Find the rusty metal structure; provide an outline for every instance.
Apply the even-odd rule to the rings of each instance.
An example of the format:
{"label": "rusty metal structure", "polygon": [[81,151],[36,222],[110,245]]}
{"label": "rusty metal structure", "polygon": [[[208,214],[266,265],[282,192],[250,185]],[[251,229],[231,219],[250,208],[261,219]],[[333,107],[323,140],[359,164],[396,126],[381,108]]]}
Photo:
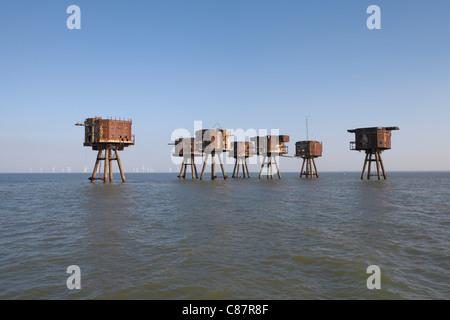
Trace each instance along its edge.
{"label": "rusty metal structure", "polygon": [[360,128],[348,130],[347,131],[355,134],[355,141],[350,142],[350,150],[365,151],[366,154],[361,176],[363,180],[366,168],[368,166],[367,177],[368,181],[374,175],[371,175],[371,163],[376,162],[377,174],[378,180],[381,180],[380,168],[384,179],[387,179],[387,177],[381,155],[382,151],[391,149],[391,131],[399,130],[399,127],[370,127],[366,128]]}
{"label": "rusty metal structure", "polygon": [[273,179],[273,171],[272,164],[275,163],[279,179],[281,179],[281,175],[276,157],[284,155],[288,153],[288,148],[285,144],[290,140],[289,136],[285,135],[270,135],[266,136],[256,136],[249,139],[255,143],[255,150],[257,155],[263,156],[263,160],[261,165],[261,169],[259,175],[260,180],[265,166],[267,167],[267,179]]}
{"label": "rusty metal structure", "polygon": [[295,156],[303,159],[302,167],[300,173],[300,179],[304,176],[307,178],[311,178],[315,177],[319,178],[319,176],[316,165],[314,159],[322,156],[322,143],[317,141],[305,140],[307,141],[300,141],[296,142],[296,152]]}
{"label": "rusty metal structure", "polygon": [[[85,126],[85,137],[83,145],[89,147],[98,152],[92,176],[88,179],[92,182],[95,180],[103,180],[104,184],[108,182],[108,173],[109,175],[109,182],[113,181],[112,163],[113,159],[117,161],[122,180],[124,182],[126,182],[119,154],[124,148],[135,144],[135,137],[131,132],[132,120],[101,119],[101,117],[95,117],[93,118],[88,118],[82,123],[75,123],[76,126]],[[101,161],[104,161],[104,174],[103,178],[96,178],[97,172],[101,164]]]}
{"label": "rusty metal structure", "polygon": [[232,147],[231,142],[231,135],[228,130],[220,129],[205,129],[196,131],[195,135],[196,145],[196,151],[200,153],[201,155],[205,155],[205,159],[203,164],[202,171],[200,176],[200,180],[203,180],[205,170],[209,155],[211,158],[211,180],[214,180],[221,177],[215,175],[215,156],[218,156],[223,176],[222,176],[225,180],[229,177],[226,175],[222,159],[222,154],[225,152],[230,151]]}
{"label": "rusty metal structure", "polygon": [[183,162],[181,166],[180,174],[178,176],[179,179],[183,178],[184,180],[186,177],[187,169],[190,165],[192,175],[192,179],[198,179],[198,175],[197,170],[195,163],[195,157],[203,155],[198,151],[198,149],[196,146],[196,142],[195,138],[180,138],[175,140],[175,151],[173,155],[179,157],[183,157]]}
{"label": "rusty metal structure", "polygon": [[250,178],[247,162],[247,158],[254,156],[254,143],[247,141],[240,141],[238,142],[233,142],[232,146],[232,150],[228,151],[228,157],[231,157],[235,159],[235,164],[233,172],[232,178],[240,178],[239,171],[239,166],[242,165],[242,174],[244,179],[247,171],[247,178]]}

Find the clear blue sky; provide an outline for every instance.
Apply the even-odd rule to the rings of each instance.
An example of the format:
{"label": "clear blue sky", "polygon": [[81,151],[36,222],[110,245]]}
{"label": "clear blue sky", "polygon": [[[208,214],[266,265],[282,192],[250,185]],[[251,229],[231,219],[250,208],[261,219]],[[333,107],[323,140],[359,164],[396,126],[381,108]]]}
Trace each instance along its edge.
{"label": "clear blue sky", "polygon": [[[94,116],[132,118],[136,144],[121,153],[126,171],[144,167],[166,172],[172,168],[170,138],[173,130],[184,127],[192,132],[194,120],[201,120],[205,129],[219,123],[223,129],[279,129],[281,134],[291,135],[290,154],[296,141],[305,139],[305,116],[309,118],[309,139],[324,141],[324,155],[317,162],[319,171],[360,171],[365,155],[348,149],[353,137],[346,129],[370,126],[400,126],[400,131],[393,132],[392,149],[383,153],[387,170],[450,170],[450,0],[392,1],[356,0],[339,1],[261,0],[205,0],[87,1],[81,0],[25,1],[2,1],[0,8],[0,172],[36,172],[71,167],[72,173],[94,165],[95,153],[82,145],[84,130],[73,123]],[[73,3],[81,8],[81,30],[68,30],[66,8]],[[373,4],[381,7],[381,30],[368,30],[366,8]],[[299,171],[300,159],[281,159],[281,171]]]}

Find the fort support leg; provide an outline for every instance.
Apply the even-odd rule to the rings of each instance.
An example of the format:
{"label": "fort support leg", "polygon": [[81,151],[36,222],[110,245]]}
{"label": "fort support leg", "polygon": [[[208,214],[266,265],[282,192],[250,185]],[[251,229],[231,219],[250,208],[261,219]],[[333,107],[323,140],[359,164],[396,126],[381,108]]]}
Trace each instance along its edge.
{"label": "fort support leg", "polygon": [[223,175],[223,179],[226,180],[227,178],[225,171],[224,166],[222,159],[222,154],[219,154],[218,156],[221,168],[222,173]]}
{"label": "fort support leg", "polygon": [[305,178],[308,178],[309,176],[309,169],[310,171],[309,163],[309,159],[307,158],[305,158]]}
{"label": "fort support leg", "polygon": [[198,179],[198,174],[195,162],[195,158],[193,155],[192,160],[192,161],[195,173],[195,179]]}
{"label": "fort support leg", "polygon": [[310,158],[308,159],[309,163],[310,171],[309,169],[310,173],[310,178],[313,178],[314,172],[313,173],[312,163],[312,159]]}
{"label": "fort support leg", "polygon": [[247,177],[250,178],[248,167],[246,159],[244,157],[244,161],[247,172]]}
{"label": "fort support leg", "polygon": [[312,158],[313,166],[314,164],[315,174],[318,179],[319,177],[319,176],[315,162],[314,158]]}
{"label": "fort support leg", "polygon": [[216,176],[215,175],[215,155],[214,153],[210,156],[212,157],[211,170],[211,180],[215,180]]}
{"label": "fort support leg", "polygon": [[274,157],[271,158],[270,169],[270,178],[273,179],[273,167]]}
{"label": "fort support leg", "polygon": [[188,162],[187,164],[187,160],[185,157],[184,164],[184,168],[183,179],[187,178],[186,177],[187,171]]}
{"label": "fort support leg", "polygon": [[384,167],[383,162],[381,157],[381,153],[382,152],[378,151],[378,156],[382,171],[384,179],[387,179],[387,177]]}
{"label": "fort support leg", "polygon": [[273,159],[273,156],[271,156],[268,158],[269,160],[267,168],[268,173],[267,178],[273,179],[273,166],[272,168],[273,162],[272,163]]}
{"label": "fort support leg", "polygon": [[259,179],[261,179],[262,173],[263,170],[266,157],[264,155],[263,160],[261,166],[259,177]]}
{"label": "fort support leg", "polygon": [[308,158],[306,158],[306,172],[305,176],[307,179],[310,175],[310,159]]}
{"label": "fort support leg", "polygon": [[308,165],[307,160],[308,159],[304,158],[302,166],[302,171],[301,176],[303,176],[307,177]]}
{"label": "fort support leg", "polygon": [[364,177],[365,171],[366,170],[366,166],[368,161],[369,153],[366,153],[365,159],[362,172],[361,178],[363,181]]}
{"label": "fort support leg", "polygon": [[238,165],[238,158],[236,158],[235,161],[235,166],[234,166],[232,178],[235,178],[236,169]]}
{"label": "fort support leg", "polygon": [[278,163],[275,157],[274,160],[276,166],[277,172],[277,176],[278,174],[279,179],[281,179],[281,173],[279,169]]}
{"label": "fort support leg", "polygon": [[380,171],[379,157],[378,152],[375,152],[375,156],[376,162],[377,172],[378,180],[381,180]]}
{"label": "fort support leg", "polygon": [[183,157],[183,163],[182,161],[180,172],[178,177],[180,178],[178,179],[181,179],[183,175],[184,167],[185,160]]}
{"label": "fort support leg", "polygon": [[121,162],[119,155],[119,153],[117,149],[115,149],[115,153],[118,164],[119,170],[121,176],[122,182],[126,182],[124,173]]}
{"label": "fort support leg", "polygon": [[270,160],[269,174],[269,178],[272,179],[273,179],[273,159]]}
{"label": "fort support leg", "polygon": [[239,174],[240,168],[239,163],[239,159],[236,159],[237,168],[236,177],[237,178],[239,179]]}
{"label": "fort support leg", "polygon": [[203,165],[202,171],[201,173],[200,180],[203,180],[203,178],[207,162],[208,156],[209,154],[207,153],[205,157],[205,159]]}
{"label": "fort support leg", "polygon": [[305,158],[306,163],[305,164],[306,168],[305,169],[305,178],[308,178],[310,173],[310,167],[309,165],[310,163],[308,158]]}
{"label": "fort support leg", "polygon": [[244,163],[244,159],[241,159],[242,167],[243,178],[245,178],[245,170]]}
{"label": "fort support leg", "polygon": [[104,180],[103,178],[104,183],[107,183],[108,175],[108,166],[109,160],[108,162],[109,158],[109,149],[105,149],[104,170]]}
{"label": "fort support leg", "polygon": [[271,156],[270,171],[270,178],[273,179],[273,171],[274,159],[276,158],[272,157]]}
{"label": "fort support leg", "polygon": [[302,178],[304,170],[305,162],[306,162],[306,158],[303,158],[302,166],[301,169],[300,174],[300,178]]}
{"label": "fort support leg", "polygon": [[194,166],[194,158],[192,155],[190,161],[191,169],[192,177],[193,181],[195,179]]}
{"label": "fort support leg", "polygon": [[91,176],[91,181],[93,184],[98,170],[99,165],[102,152],[102,150],[99,150],[97,156],[97,157],[93,171],[92,178]]}
{"label": "fort support leg", "polygon": [[112,184],[113,181],[113,177],[112,162],[112,149],[110,149],[109,152],[109,180]]}

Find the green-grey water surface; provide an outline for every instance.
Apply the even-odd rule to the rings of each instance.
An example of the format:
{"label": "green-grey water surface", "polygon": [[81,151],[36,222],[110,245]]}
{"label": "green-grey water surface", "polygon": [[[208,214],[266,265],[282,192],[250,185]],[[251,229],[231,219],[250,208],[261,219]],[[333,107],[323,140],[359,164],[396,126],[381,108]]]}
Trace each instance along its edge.
{"label": "green-grey water surface", "polygon": [[[176,174],[127,174],[127,183],[120,183],[117,176],[113,184],[91,183],[87,180],[88,174],[0,174],[0,299],[450,299],[450,264],[448,243],[450,222],[450,172],[392,173],[385,181],[361,181],[358,173],[322,173],[320,179],[300,180],[297,173],[283,173],[283,180],[235,179],[208,181],[177,180]],[[69,265],[78,265],[81,270],[81,290],[69,290],[66,285]],[[366,269],[371,265],[378,265],[381,271],[381,289],[368,290]]]}

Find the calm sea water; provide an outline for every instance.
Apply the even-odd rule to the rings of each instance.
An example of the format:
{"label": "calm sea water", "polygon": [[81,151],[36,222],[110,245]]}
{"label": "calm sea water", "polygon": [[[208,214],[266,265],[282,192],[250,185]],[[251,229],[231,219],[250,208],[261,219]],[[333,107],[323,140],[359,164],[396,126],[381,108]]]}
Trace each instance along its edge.
{"label": "calm sea water", "polygon": [[[299,180],[297,173],[285,173],[282,180],[234,179],[210,181],[177,180],[176,174],[127,174],[127,183],[121,184],[117,175],[113,184],[90,183],[87,179],[91,174],[0,174],[0,299],[450,299],[449,255],[450,199],[450,173],[391,173],[386,181],[361,181],[358,173],[322,173],[319,180]],[[69,265],[78,265],[81,270],[81,290],[69,290],[66,285]],[[381,271],[381,289],[368,290],[366,269],[371,265],[378,265]]]}

